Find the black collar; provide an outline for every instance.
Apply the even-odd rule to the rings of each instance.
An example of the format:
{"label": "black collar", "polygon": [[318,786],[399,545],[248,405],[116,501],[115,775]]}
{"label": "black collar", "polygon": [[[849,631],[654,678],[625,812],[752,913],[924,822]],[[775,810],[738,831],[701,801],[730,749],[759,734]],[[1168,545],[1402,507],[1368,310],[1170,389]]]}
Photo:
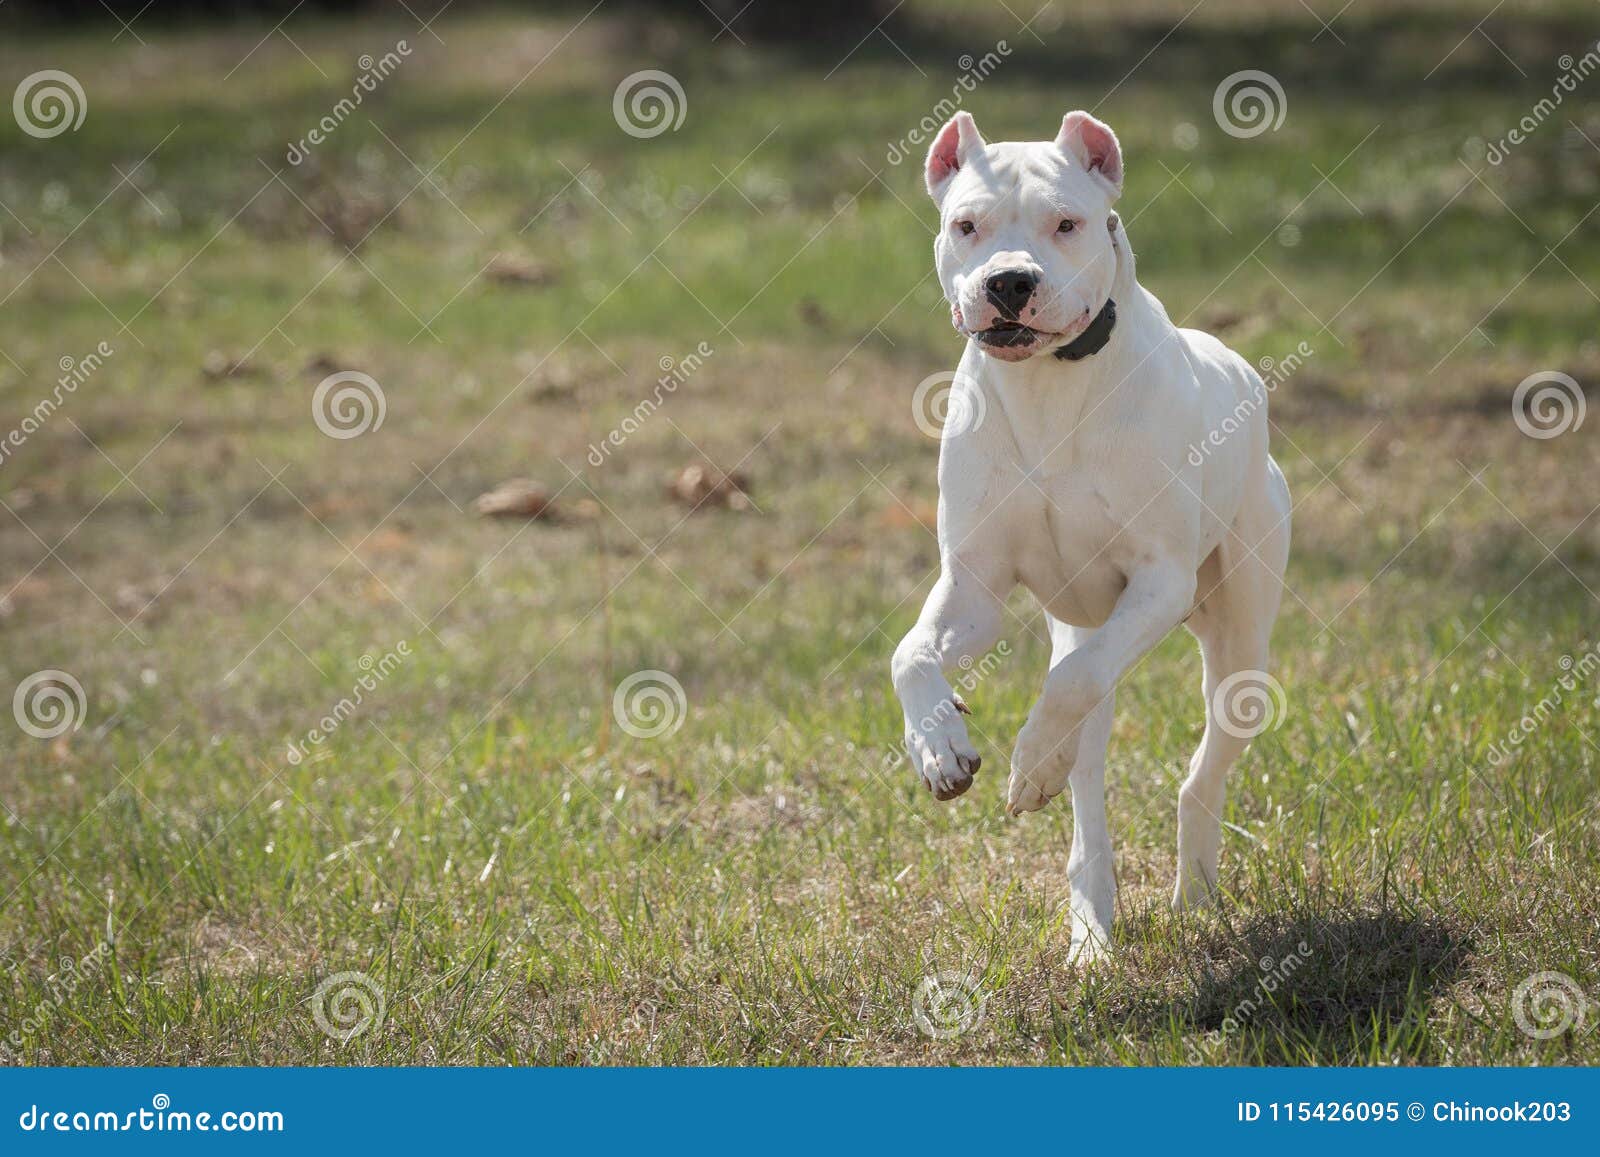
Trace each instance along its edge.
{"label": "black collar", "polygon": [[1114,301],[1108,298],[1103,308],[1088,326],[1071,342],[1055,351],[1055,357],[1071,361],[1076,361],[1099,352],[1108,342],[1116,321],[1116,309]]}

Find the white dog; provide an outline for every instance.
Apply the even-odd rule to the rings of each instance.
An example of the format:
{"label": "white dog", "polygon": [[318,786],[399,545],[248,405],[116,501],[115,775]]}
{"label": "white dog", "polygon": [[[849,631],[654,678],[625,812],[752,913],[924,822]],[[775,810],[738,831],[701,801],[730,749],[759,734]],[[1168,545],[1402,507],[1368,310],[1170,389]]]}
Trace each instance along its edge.
{"label": "white dog", "polygon": [[1269,452],[1264,385],[1249,363],[1207,333],[1174,327],[1158,300],[1137,284],[1131,243],[1112,208],[1124,181],[1120,146],[1110,128],[1082,111],[1068,113],[1054,142],[986,144],[965,111],[944,126],[926,158],[927,187],[941,214],[935,261],[956,329],[969,339],[952,387],[938,466],[941,575],[893,660],[893,681],[905,713],[907,751],[924,784],[942,801],[964,794],[981,762],[960,715],[968,713],[943,673],[956,664],[969,669],[999,638],[1007,595],[1019,582],[1039,598],[1054,649],[1043,689],[1016,740],[1008,788],[1009,813],[1037,810],[1070,785],[1075,833],[1069,863],[1074,950],[1091,956],[1108,946],[1116,886],[1104,805],[1104,769],[1117,681],[1180,622],[1198,637],[1203,654],[1206,728],[1179,795],[1176,909],[1205,899],[1216,885],[1225,773],[1248,744],[1248,729],[1229,721],[1226,691],[1245,679],[1266,680],[1269,636],[1279,605],[1289,542],[1290,495]]}

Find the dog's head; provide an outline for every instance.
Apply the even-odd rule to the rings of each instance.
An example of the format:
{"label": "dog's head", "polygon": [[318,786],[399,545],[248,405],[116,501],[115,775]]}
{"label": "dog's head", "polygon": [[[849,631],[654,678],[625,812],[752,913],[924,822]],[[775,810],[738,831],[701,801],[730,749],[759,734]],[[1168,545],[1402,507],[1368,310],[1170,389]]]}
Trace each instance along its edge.
{"label": "dog's head", "polygon": [[1120,148],[1111,128],[1083,111],[1067,113],[1054,142],[985,144],[971,115],[960,111],[939,131],[926,160],[927,187],[942,216],[935,245],[936,267],[957,330],[976,341],[985,355],[1006,361],[1020,361],[1069,342],[1093,320],[1110,297],[1117,261],[1108,225],[1112,205],[1121,192],[1123,170]]}

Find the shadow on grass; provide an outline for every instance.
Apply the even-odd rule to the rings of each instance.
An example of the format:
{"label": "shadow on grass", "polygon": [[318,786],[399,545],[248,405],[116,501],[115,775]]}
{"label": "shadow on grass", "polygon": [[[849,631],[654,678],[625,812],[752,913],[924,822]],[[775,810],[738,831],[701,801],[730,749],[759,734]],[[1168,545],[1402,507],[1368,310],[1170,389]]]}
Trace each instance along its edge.
{"label": "shadow on grass", "polygon": [[1426,1018],[1433,999],[1453,982],[1471,948],[1464,934],[1431,917],[1384,911],[1369,913],[1267,918],[1245,929],[1219,930],[1202,938],[1199,949],[1206,962],[1223,962],[1202,972],[1188,1007],[1177,1010],[1181,1020],[1215,1041],[1235,1036],[1255,1063],[1347,1064],[1397,1058],[1423,1062],[1432,1059]]}
{"label": "shadow on grass", "polygon": [[1090,980],[1067,1017],[1055,1017],[1053,1029],[1063,1045],[1073,1043],[1092,1052],[1110,1038],[1156,1045],[1161,1064],[1348,1065],[1379,1062],[1443,1063],[1427,1022],[1433,1002],[1452,985],[1473,949],[1468,936],[1438,918],[1359,904],[1320,913],[1272,913],[1242,924],[1204,919],[1175,937],[1165,912],[1133,916],[1118,931],[1126,945],[1111,971]]}

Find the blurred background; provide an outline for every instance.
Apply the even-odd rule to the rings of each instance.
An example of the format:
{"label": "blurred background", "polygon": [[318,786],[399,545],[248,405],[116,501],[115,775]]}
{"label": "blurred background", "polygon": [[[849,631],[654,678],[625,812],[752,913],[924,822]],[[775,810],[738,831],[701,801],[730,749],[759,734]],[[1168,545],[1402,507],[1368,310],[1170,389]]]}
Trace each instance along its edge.
{"label": "blurred background", "polygon": [[[1594,1062],[1600,1035],[1529,1036],[1513,1014],[1519,981],[1550,969],[1595,993],[1597,881],[1595,418],[1583,420],[1600,368],[1600,19],[1588,0],[1000,2],[200,3],[9,3],[0,17],[0,419],[0,683],[18,723],[0,729],[0,996],[9,1058],[52,1063]],[[1169,917],[1176,786],[1201,729],[1198,658],[1179,632],[1140,666],[1121,693],[1108,778],[1125,944],[1092,976],[1066,961],[1067,801],[1015,823],[1001,816],[1006,758],[1049,658],[1038,611],[1014,598],[1003,651],[966,677],[985,772],[965,799],[938,806],[904,763],[886,663],[934,578],[939,380],[961,353],[935,280],[921,162],[933,131],[963,107],[991,140],[1050,138],[1068,109],[1089,108],[1120,134],[1128,177],[1120,210],[1145,283],[1178,322],[1217,332],[1272,381],[1273,448],[1295,496],[1293,561],[1274,650],[1286,706],[1231,781],[1220,912],[1188,923]],[[314,1016],[327,977],[355,971],[384,999],[344,1040]],[[964,978],[969,1016],[947,1040],[918,1029],[915,993],[938,974]],[[1260,1000],[1262,971],[1305,944],[1306,963]]]}

